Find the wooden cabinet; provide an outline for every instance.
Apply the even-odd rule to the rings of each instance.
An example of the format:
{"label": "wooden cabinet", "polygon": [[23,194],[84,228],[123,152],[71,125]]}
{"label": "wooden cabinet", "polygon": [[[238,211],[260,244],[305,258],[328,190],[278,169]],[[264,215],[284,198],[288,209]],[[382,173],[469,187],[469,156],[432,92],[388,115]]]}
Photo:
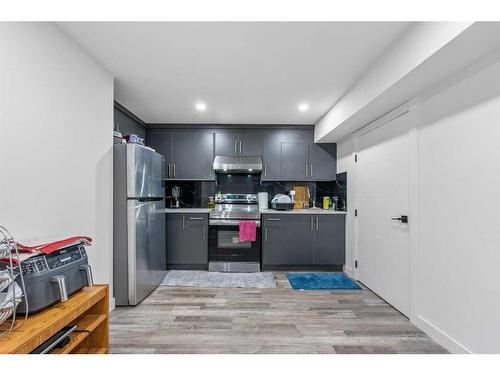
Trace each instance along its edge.
{"label": "wooden cabinet", "polygon": [[215,134],[215,153],[219,156],[262,156],[262,134],[259,132],[237,132],[227,131],[225,132],[219,132]]}
{"label": "wooden cabinet", "polygon": [[148,134],[148,140],[147,144],[165,157],[165,178],[171,180],[211,180],[215,179],[215,174],[212,168],[214,156],[214,132],[194,130],[192,131],[182,131],[172,133],[163,131],[155,131]]}
{"label": "wooden cabinet", "polygon": [[167,255],[167,268],[193,268],[206,269],[208,264],[208,214],[166,214],[166,231],[167,245],[166,249]]}
{"label": "wooden cabinet", "polygon": [[342,266],[345,262],[345,215],[339,214],[296,214],[290,213],[282,214],[262,214],[262,224],[264,232],[262,246],[262,252],[263,268],[270,269],[277,267],[305,267],[318,268],[330,266]]}
{"label": "wooden cabinet", "polygon": [[0,337],[0,354],[28,354],[62,329],[67,326],[77,325],[77,330],[69,334],[70,342],[63,347],[52,349],[48,354],[103,354],[108,352],[109,348],[109,290],[107,285],[97,285],[90,287],[85,287],[80,291],[72,295],[67,301],[58,303],[30,317],[23,323],[19,322],[19,327],[9,334]]}

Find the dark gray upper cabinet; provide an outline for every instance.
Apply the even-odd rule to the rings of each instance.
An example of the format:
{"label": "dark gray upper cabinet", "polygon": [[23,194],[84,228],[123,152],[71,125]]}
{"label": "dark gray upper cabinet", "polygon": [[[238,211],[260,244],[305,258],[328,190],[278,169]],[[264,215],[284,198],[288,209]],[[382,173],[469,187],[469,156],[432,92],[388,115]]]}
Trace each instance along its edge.
{"label": "dark gray upper cabinet", "polygon": [[313,141],[313,132],[300,130],[288,130],[283,133],[281,148],[281,172],[280,179],[291,181],[331,181],[336,179],[336,144],[315,144]]}
{"label": "dark gray upper cabinet", "polygon": [[304,181],[308,179],[309,168],[308,157],[308,143],[283,142],[281,145],[281,168],[280,179],[290,181]]}
{"label": "dark gray upper cabinet", "polygon": [[227,156],[262,156],[263,160],[262,180],[275,181],[331,181],[336,179],[336,144],[315,144],[313,140],[313,131],[305,129],[278,129],[251,131],[252,130],[236,131],[229,129],[194,129],[190,130],[164,129],[150,129],[147,134],[147,144],[165,156],[165,178],[172,180],[215,180],[215,174],[212,168],[214,155]]}
{"label": "dark gray upper cabinet", "polygon": [[169,167],[172,163],[172,151],[173,147],[172,140],[172,134],[167,132],[156,132],[152,133],[147,133],[147,145],[154,149],[159,153],[164,156],[165,160],[164,167],[164,178],[167,179],[169,175]]}
{"label": "dark gray upper cabinet", "polygon": [[165,179],[176,180],[207,180],[216,179],[212,167],[214,156],[214,132],[194,130],[192,131],[181,131],[177,132],[155,131],[148,134],[147,144],[161,154],[165,156]]}
{"label": "dark gray upper cabinet", "polygon": [[214,179],[215,177],[212,167],[214,156],[214,146],[213,133],[207,132],[181,132],[177,133],[173,133],[173,149],[172,164],[170,168],[170,179],[194,180],[203,179]]}
{"label": "dark gray upper cabinet", "polygon": [[286,220],[285,231],[285,244],[287,259],[287,264],[292,265],[309,265],[313,264],[313,231],[310,225],[311,220],[309,215],[304,215],[300,214],[298,215],[290,214],[283,218]]}
{"label": "dark gray upper cabinet", "polygon": [[237,144],[236,135],[230,132],[225,132],[221,133],[215,133],[215,156],[233,156],[238,154],[239,149]]}
{"label": "dark gray upper cabinet", "polygon": [[262,139],[263,155],[263,168],[261,176],[261,180],[279,180],[281,177],[281,146],[282,132],[278,131],[269,131],[264,134]]}
{"label": "dark gray upper cabinet", "polygon": [[259,132],[250,132],[246,133],[238,133],[239,151],[240,155],[245,156],[262,156],[263,151],[262,150],[262,134]]}
{"label": "dark gray upper cabinet", "polygon": [[325,214],[313,216],[315,229],[314,234],[314,265],[341,265],[345,264],[345,215],[330,215]]}
{"label": "dark gray upper cabinet", "polygon": [[300,214],[264,214],[262,218],[263,233],[262,252],[263,267],[282,266],[330,266],[343,265],[345,261],[345,215],[325,214],[318,215]]}
{"label": "dark gray upper cabinet", "polygon": [[171,266],[183,266],[195,265],[204,268],[208,263],[208,242],[207,238],[208,226],[208,214],[166,214],[167,258],[167,264]]}
{"label": "dark gray upper cabinet", "polygon": [[262,156],[262,134],[259,132],[247,132],[237,133],[230,131],[225,132],[220,132],[215,134],[215,154],[219,156]]}
{"label": "dark gray upper cabinet", "polygon": [[310,180],[317,181],[322,180],[331,181],[336,179],[336,144],[319,144],[311,143],[309,146],[309,170],[308,177]]}
{"label": "dark gray upper cabinet", "polygon": [[287,129],[282,131],[282,142],[306,143],[313,143],[314,139],[313,140],[314,134],[314,130],[292,129]]}

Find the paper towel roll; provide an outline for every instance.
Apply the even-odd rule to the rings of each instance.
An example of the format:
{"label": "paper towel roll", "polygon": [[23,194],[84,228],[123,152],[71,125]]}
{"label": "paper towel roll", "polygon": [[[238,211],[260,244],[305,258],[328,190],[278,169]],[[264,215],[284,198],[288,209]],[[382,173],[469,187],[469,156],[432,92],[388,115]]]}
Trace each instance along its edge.
{"label": "paper towel roll", "polygon": [[258,200],[259,210],[263,210],[268,209],[268,193],[266,192],[259,192],[258,195]]}

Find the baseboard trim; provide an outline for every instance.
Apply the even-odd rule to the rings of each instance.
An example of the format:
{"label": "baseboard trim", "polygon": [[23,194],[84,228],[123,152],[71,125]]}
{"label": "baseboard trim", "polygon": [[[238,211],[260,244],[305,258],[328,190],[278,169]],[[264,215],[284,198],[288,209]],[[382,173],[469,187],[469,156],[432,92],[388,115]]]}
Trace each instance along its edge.
{"label": "baseboard trim", "polygon": [[421,316],[420,315],[416,315],[415,319],[411,319],[411,322],[439,344],[451,353],[456,354],[473,354],[473,352],[457,341],[440,329]]}
{"label": "baseboard trim", "polygon": [[325,265],[321,266],[317,265],[262,265],[262,270],[267,271],[284,271],[282,272],[291,271],[342,271],[342,265]]}
{"label": "baseboard trim", "polygon": [[349,277],[353,279],[355,278],[354,271],[352,268],[346,265],[344,265],[344,273],[346,273]]}
{"label": "baseboard trim", "polygon": [[208,264],[167,264],[167,270],[208,270]]}

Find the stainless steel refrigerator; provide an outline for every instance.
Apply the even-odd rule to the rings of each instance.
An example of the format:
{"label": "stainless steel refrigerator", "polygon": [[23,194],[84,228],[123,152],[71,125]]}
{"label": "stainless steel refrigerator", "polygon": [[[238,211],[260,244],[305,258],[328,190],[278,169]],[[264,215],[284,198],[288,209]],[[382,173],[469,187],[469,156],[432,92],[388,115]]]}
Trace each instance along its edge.
{"label": "stainless steel refrigerator", "polygon": [[166,273],[165,195],[162,185],[164,166],[164,156],[142,146],[134,144],[114,144],[114,252],[113,256],[114,274],[114,291],[115,303],[119,306],[136,305],[155,289],[162,281]]}

